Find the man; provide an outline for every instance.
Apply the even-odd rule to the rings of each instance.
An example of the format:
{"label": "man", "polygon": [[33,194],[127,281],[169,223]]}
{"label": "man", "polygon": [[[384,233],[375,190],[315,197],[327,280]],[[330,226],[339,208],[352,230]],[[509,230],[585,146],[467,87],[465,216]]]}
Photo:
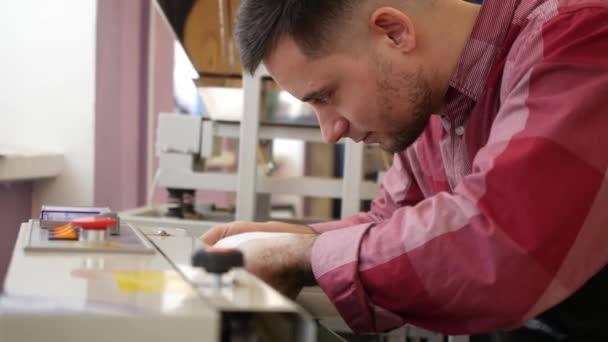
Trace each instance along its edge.
{"label": "man", "polygon": [[252,231],[284,231],[298,233],[269,240],[257,240],[243,245],[247,268],[284,293],[294,297],[302,286],[319,283],[354,332],[383,331],[408,323],[451,334],[475,334],[497,329],[508,331],[500,337],[508,341],[607,341],[603,326],[608,320],[606,312],[608,243],[608,184],[605,178],[608,160],[608,2],[603,0],[485,0],[482,7],[459,0],[243,0],[237,29],[243,67],[251,73],[263,62],[281,87],[314,107],[325,139],[332,144],[341,138],[378,144],[395,153],[394,165],[384,177],[381,196],[374,201],[371,211],[338,221],[308,227],[278,223],[234,223],[214,228],[201,238],[210,245],[228,235]]}

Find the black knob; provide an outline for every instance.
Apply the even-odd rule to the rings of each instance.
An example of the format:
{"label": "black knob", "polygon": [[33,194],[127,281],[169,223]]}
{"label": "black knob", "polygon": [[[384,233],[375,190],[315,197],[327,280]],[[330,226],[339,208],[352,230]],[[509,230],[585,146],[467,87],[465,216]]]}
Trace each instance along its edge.
{"label": "black knob", "polygon": [[223,249],[210,247],[204,250],[199,250],[192,255],[192,265],[196,267],[201,267],[210,273],[219,274],[227,273],[230,269],[237,267],[242,267],[244,264],[244,259],[241,251],[234,249]]}

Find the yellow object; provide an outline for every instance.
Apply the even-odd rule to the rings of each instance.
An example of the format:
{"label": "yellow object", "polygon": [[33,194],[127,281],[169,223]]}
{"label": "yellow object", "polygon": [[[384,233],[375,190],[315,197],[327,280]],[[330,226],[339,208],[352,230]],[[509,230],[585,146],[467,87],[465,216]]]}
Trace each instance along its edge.
{"label": "yellow object", "polygon": [[148,271],[117,271],[112,273],[120,290],[128,293],[139,292],[157,293],[162,292],[181,292],[189,289],[188,285],[181,279],[179,275],[174,272]]}

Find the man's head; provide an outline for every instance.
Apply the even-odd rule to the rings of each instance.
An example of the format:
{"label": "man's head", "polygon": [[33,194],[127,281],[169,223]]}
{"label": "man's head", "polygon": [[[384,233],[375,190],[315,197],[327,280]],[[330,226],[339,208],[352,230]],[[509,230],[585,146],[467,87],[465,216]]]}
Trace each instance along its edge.
{"label": "man's head", "polygon": [[429,42],[435,33],[430,22],[437,2],[454,1],[445,0],[243,0],[237,25],[237,40],[241,53],[242,66],[251,74],[263,62],[281,87],[303,101],[310,103],[316,112],[323,135],[327,141],[334,142],[343,137],[349,137],[356,141],[377,142],[389,151],[402,151],[424,131],[432,112],[440,108],[447,81],[434,63],[437,56],[433,56]]}

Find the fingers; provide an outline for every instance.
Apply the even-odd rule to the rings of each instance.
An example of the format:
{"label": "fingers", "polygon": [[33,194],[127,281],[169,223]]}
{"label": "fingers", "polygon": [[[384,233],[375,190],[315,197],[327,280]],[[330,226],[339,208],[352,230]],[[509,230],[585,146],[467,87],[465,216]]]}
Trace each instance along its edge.
{"label": "fingers", "polygon": [[316,234],[310,227],[303,225],[297,225],[274,221],[263,223],[237,221],[213,227],[200,237],[201,241],[209,246],[213,245],[223,238],[233,235],[249,232],[284,232],[306,234]]}
{"label": "fingers", "polygon": [[212,246],[224,236],[225,236],[225,232],[227,228],[227,225],[220,225],[211,228],[200,237],[200,240],[204,243],[209,246]]}
{"label": "fingers", "polygon": [[220,240],[224,238],[229,236],[246,232],[261,231],[261,223],[246,222],[236,221],[229,223],[220,225],[213,227],[200,237],[201,241],[207,245],[212,246]]}
{"label": "fingers", "polygon": [[272,232],[285,232],[289,233],[308,234],[315,234],[317,233],[308,226],[297,224],[290,224],[282,222],[276,221],[270,221],[266,223],[265,222],[264,227],[265,231]]}

